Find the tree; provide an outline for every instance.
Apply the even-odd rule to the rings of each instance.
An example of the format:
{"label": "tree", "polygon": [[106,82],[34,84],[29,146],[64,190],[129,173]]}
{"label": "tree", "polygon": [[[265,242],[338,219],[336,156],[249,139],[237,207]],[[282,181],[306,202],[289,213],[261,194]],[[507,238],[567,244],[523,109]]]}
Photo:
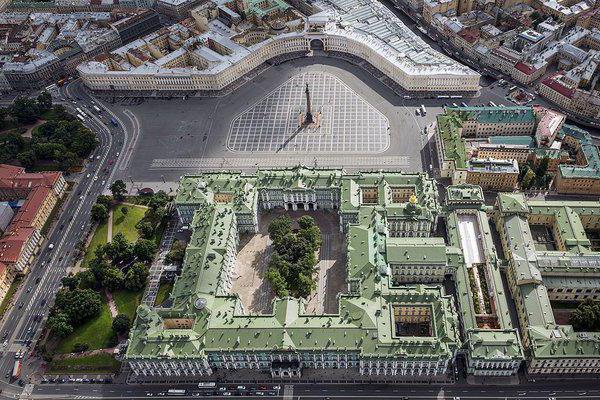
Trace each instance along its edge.
{"label": "tree", "polygon": [[529,189],[532,185],[534,182],[536,176],[534,171],[532,169],[528,169],[522,179],[521,183],[521,187],[524,189]]}
{"label": "tree", "polygon": [[129,210],[126,206],[124,206],[121,208],[121,212],[124,216],[128,214]]}
{"label": "tree", "polygon": [[112,325],[112,329],[118,334],[124,334],[128,333],[131,327],[131,323],[130,319],[127,315],[123,314],[118,314],[113,320]]}
{"label": "tree", "polygon": [[124,275],[122,271],[114,267],[112,267],[105,270],[103,276],[102,282],[102,286],[106,289],[111,292],[118,290],[122,288],[124,283]]}
{"label": "tree", "polygon": [[135,244],[133,248],[133,253],[136,258],[142,262],[151,262],[154,258],[154,256],[157,250],[157,246],[155,242],[151,240],[145,239],[139,239]]}
{"label": "tree", "polygon": [[277,296],[281,298],[289,296],[289,292],[286,287],[286,283],[284,279],[281,275],[279,271],[273,268],[269,268],[265,274],[265,278],[270,282],[273,289]]}
{"label": "tree", "polygon": [[292,233],[291,225],[292,221],[287,215],[284,215],[274,219],[269,225],[268,230],[270,238],[274,242],[278,241],[285,236]]}
{"label": "tree", "polygon": [[114,198],[118,201],[122,201],[125,199],[126,189],[126,184],[121,180],[116,180],[110,187],[111,192]]}
{"label": "tree", "polygon": [[183,261],[185,255],[186,243],[180,240],[176,240],[173,244],[170,251],[165,257],[165,264],[181,264]]}
{"label": "tree", "polygon": [[104,273],[107,269],[111,267],[110,263],[104,259],[104,246],[100,246],[96,249],[94,257],[89,263],[89,269],[94,275],[97,282],[101,282],[103,278]]}
{"label": "tree", "polygon": [[66,276],[61,279],[62,286],[71,290],[73,290],[77,288],[79,284],[79,278],[77,275],[73,275],[69,274],[71,275]]}
{"label": "tree", "polygon": [[136,292],[141,290],[145,287],[147,278],[149,274],[148,268],[145,264],[141,263],[134,263],[128,270],[125,276],[124,285],[128,290]]}
{"label": "tree", "polygon": [[570,322],[576,331],[596,331],[600,330],[600,303],[589,299],[577,305],[579,306],[570,314]]}
{"label": "tree", "polygon": [[108,195],[99,195],[96,200],[96,203],[105,206],[107,210],[110,209],[112,202],[112,197]]}
{"label": "tree", "polygon": [[40,112],[42,113],[48,111],[52,108],[52,96],[47,91],[43,91],[38,95],[37,100],[37,104]]}
{"label": "tree", "polygon": [[93,289],[97,287],[98,283],[98,282],[94,273],[94,272],[89,269],[86,269],[86,270],[78,272],[75,276],[78,280],[79,284],[79,287],[84,289],[87,288]]}
{"label": "tree", "polygon": [[302,229],[298,233],[298,237],[305,239],[307,243],[309,243],[314,251],[320,247],[322,242],[320,229],[317,225],[313,225]]}
{"label": "tree", "polygon": [[132,261],[131,260],[133,257],[133,247],[131,243],[126,238],[123,234],[120,232],[113,236],[111,243],[107,243],[103,246],[104,254],[115,264]]}
{"label": "tree", "polygon": [[315,226],[315,222],[313,218],[311,216],[305,215],[304,215],[297,220],[300,229],[307,229],[312,227]]}
{"label": "tree", "polygon": [[37,103],[35,100],[25,97],[20,97],[15,99],[12,105],[11,110],[12,115],[19,123],[24,124],[30,124],[35,123],[39,116],[39,108]]}
{"label": "tree", "polygon": [[151,222],[142,220],[137,226],[139,232],[141,237],[148,239],[151,238],[154,234],[155,229]]}
{"label": "tree", "polygon": [[148,206],[152,211],[156,211],[157,209],[165,207],[168,203],[169,201],[169,197],[164,191],[160,190],[152,196],[150,200],[148,202]]}
{"label": "tree", "polygon": [[108,218],[109,214],[107,209],[104,205],[100,204],[95,204],[92,206],[91,213],[91,220],[95,222],[105,222]]}
{"label": "tree", "polygon": [[74,328],[70,323],[70,319],[67,313],[63,312],[59,312],[48,317],[47,326],[53,333],[62,338],[69,336],[73,332]]}
{"label": "tree", "polygon": [[102,301],[99,294],[90,289],[64,290],[59,291],[56,297],[55,304],[56,309],[64,313],[68,316],[70,324],[76,327],[100,314]]}
{"label": "tree", "polygon": [[548,169],[550,159],[548,158],[550,157],[545,156],[540,161],[537,168],[535,172],[536,176],[539,178],[543,177],[546,173]]}
{"label": "tree", "polygon": [[35,165],[36,160],[35,155],[35,154],[32,150],[28,150],[23,152],[18,153],[17,158],[22,166],[26,168],[30,168]]}

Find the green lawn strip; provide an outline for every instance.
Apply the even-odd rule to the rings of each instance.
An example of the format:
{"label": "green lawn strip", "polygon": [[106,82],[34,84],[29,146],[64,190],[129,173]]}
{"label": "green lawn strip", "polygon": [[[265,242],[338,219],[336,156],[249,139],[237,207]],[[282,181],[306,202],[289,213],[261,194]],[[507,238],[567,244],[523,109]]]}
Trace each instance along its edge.
{"label": "green lawn strip", "polygon": [[114,359],[113,355],[106,353],[101,353],[97,354],[80,356],[74,356],[67,358],[54,361],[49,364],[49,373],[80,373],[84,374],[97,373],[112,373],[117,372],[120,368],[120,362]]}
{"label": "green lawn strip", "polygon": [[114,301],[117,307],[119,314],[123,314],[127,315],[132,322],[134,320],[136,311],[142,299],[143,291],[135,292],[130,291],[126,290],[120,290],[112,293]]}
{"label": "green lawn strip", "polygon": [[96,248],[107,243],[108,226],[107,223],[101,223],[97,228],[88,246],[83,260],[81,265],[83,268],[87,268],[89,263],[94,257],[94,253]]}
{"label": "green lawn strip", "polygon": [[173,286],[173,284],[169,282],[164,282],[160,284],[155,301],[155,306],[158,306],[165,302],[166,300],[169,296],[172,290]]}
{"label": "green lawn strip", "polygon": [[[119,204],[113,208],[113,237],[118,233],[122,233],[129,241],[134,242],[140,237],[136,226],[143,218],[147,208],[143,207],[124,205]],[[125,206],[129,211],[125,216],[121,210]]]}
{"label": "green lawn strip", "polygon": [[72,334],[62,340],[57,348],[57,353],[71,353],[75,344],[88,344],[88,350],[102,349],[109,347],[113,344],[114,333],[112,329],[112,317],[105,296],[102,295],[102,307],[100,315],[94,319],[87,322],[76,328]]}
{"label": "green lawn strip", "polygon": [[12,283],[7,292],[6,295],[0,304],[0,317],[3,316],[7,309],[9,304],[10,304],[11,300],[19,286],[21,282],[21,278],[17,277]]}

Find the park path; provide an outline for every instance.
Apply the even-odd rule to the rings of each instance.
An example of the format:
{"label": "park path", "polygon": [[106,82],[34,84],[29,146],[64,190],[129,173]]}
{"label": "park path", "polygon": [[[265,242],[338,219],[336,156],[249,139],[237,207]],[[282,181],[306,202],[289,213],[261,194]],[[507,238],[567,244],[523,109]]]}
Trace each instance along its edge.
{"label": "park path", "polygon": [[109,211],[107,226],[107,243],[111,243],[112,241],[113,220],[113,212],[112,207]]}
{"label": "park path", "polygon": [[108,291],[105,291],[105,293],[109,307],[111,314],[112,318],[115,318],[118,314],[118,310],[113,298],[112,293]]}

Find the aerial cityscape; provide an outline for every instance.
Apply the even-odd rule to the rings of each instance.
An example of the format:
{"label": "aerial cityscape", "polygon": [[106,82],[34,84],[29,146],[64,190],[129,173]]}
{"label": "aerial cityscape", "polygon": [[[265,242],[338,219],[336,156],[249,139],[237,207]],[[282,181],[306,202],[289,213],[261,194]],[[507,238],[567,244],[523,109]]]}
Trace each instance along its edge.
{"label": "aerial cityscape", "polygon": [[599,1],[589,0],[0,0],[0,399],[112,399],[234,397],[285,399],[600,399],[600,5]]}

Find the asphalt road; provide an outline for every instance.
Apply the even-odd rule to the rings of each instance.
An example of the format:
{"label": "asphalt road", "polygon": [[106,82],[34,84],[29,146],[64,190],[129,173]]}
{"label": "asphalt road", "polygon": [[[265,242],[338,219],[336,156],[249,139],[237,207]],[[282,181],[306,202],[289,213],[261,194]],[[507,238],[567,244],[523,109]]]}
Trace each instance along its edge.
{"label": "asphalt road", "polygon": [[[1,336],[6,336],[0,361],[0,385],[3,389],[3,395],[20,392],[22,388],[9,381],[17,352],[24,352],[22,378],[27,382],[29,358],[29,353],[40,334],[62,278],[74,263],[73,255],[75,246],[91,228],[89,213],[96,198],[111,182],[111,171],[118,161],[118,155],[126,139],[126,131],[121,123],[117,129],[110,124],[106,109],[101,115],[95,115],[90,111],[93,104],[101,106],[98,102],[92,103],[91,97],[78,88],[77,83],[60,88],[60,96],[64,99],[63,104],[71,110],[77,106],[87,113],[85,125],[95,132],[99,141],[99,145],[93,157],[79,177],[79,181],[63,205],[63,209],[42,247],[20,289],[15,295],[14,305],[6,314],[0,326]],[[49,249],[50,244],[54,245],[53,250]],[[74,99],[75,103],[67,100]]]}
{"label": "asphalt road", "polygon": [[[365,384],[281,384],[281,390],[275,390],[275,396],[243,396],[253,398],[314,399],[358,399],[362,398],[395,399],[480,399],[572,399],[593,399],[600,398],[600,386],[582,388],[581,383],[571,381],[551,384],[533,383],[514,386],[504,385],[500,386],[444,385],[401,385]],[[177,386],[177,389],[186,389],[186,395],[178,396],[168,395],[168,391],[173,386],[155,385],[134,386],[130,385],[87,385],[72,386],[64,385],[37,385],[32,392],[30,398],[35,399],[46,399],[91,398],[117,399],[158,398],[195,398],[200,397],[225,398],[217,389],[199,389],[191,385],[185,386]],[[228,391],[234,396],[239,394],[234,385],[226,385]],[[267,385],[267,393],[274,385]],[[246,389],[253,385],[245,384]],[[249,391],[243,390],[244,395]],[[258,390],[257,384],[253,386]]]}

